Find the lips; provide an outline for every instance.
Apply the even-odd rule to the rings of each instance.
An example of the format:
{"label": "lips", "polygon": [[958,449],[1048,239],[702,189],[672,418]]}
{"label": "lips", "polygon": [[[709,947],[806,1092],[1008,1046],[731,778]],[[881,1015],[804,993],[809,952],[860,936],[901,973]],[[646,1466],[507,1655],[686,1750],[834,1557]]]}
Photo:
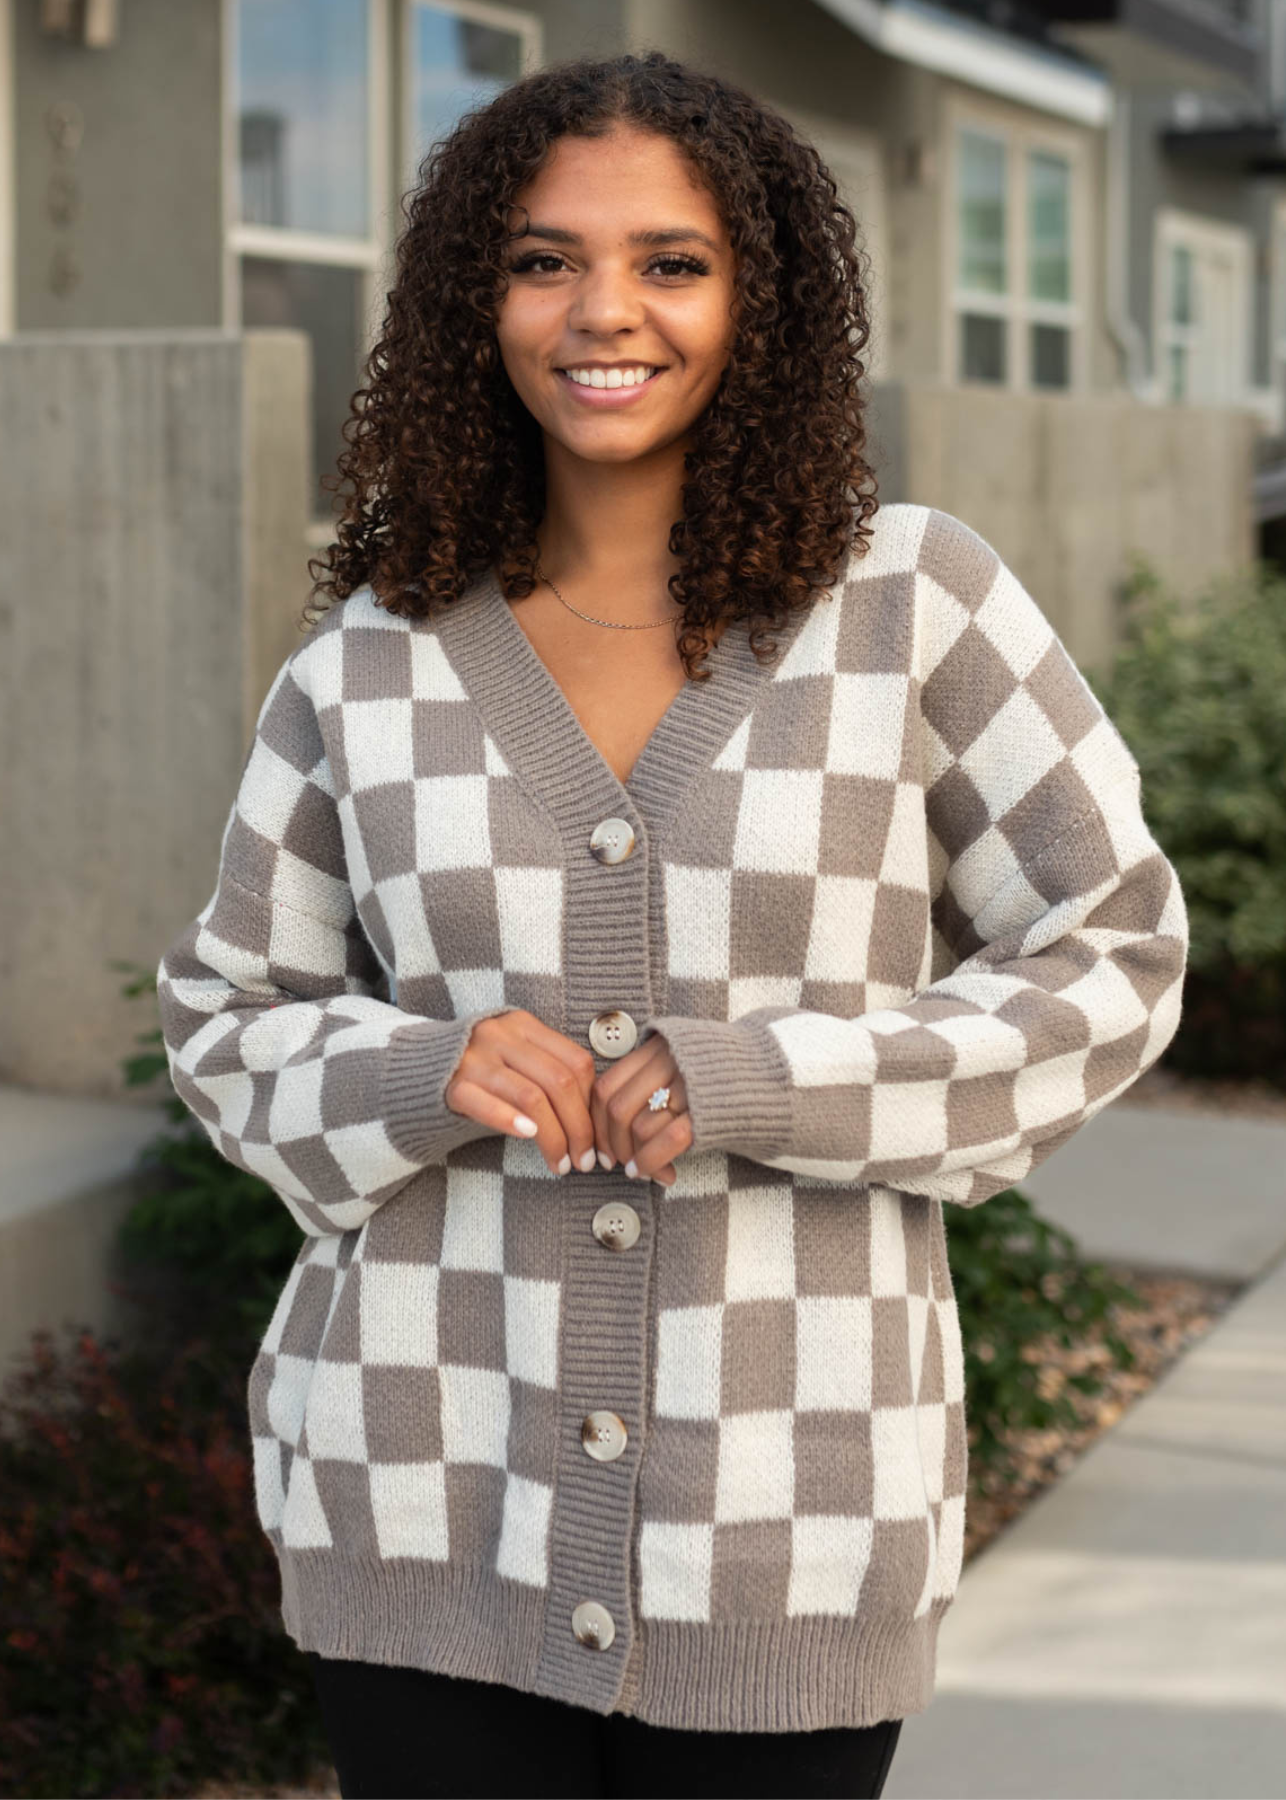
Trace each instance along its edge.
{"label": "lips", "polygon": [[556,373],[559,383],[580,403],[588,406],[611,409],[634,404],[654,387],[666,371],[664,367],[657,367],[654,373],[644,381],[631,386],[607,387],[593,387],[576,382],[565,370],[559,369]]}

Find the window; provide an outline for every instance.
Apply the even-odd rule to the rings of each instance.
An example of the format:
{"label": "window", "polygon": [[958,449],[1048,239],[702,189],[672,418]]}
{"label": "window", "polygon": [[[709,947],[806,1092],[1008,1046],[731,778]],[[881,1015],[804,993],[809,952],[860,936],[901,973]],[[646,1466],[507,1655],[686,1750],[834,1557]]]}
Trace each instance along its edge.
{"label": "window", "polygon": [[[517,9],[471,0],[442,5],[425,0],[226,0],[225,317],[234,326],[292,326],[308,333],[313,353],[311,540],[327,543],[336,500],[320,486],[344,448],[342,432],[382,310],[393,233],[401,227],[399,193],[415,185],[422,154],[464,113],[540,62],[540,23]],[[401,135],[404,167],[397,187],[388,154],[394,49],[403,67]]]}
{"label": "window", "polygon": [[419,164],[430,148],[450,131],[464,113],[488,102],[497,92],[540,64],[540,22],[523,13],[503,6],[461,0],[452,6],[436,0],[407,0],[403,60],[406,77],[403,114],[406,122],[404,189],[416,185]]}
{"label": "window", "polygon": [[1157,388],[1160,399],[1174,403],[1249,404],[1248,381],[1250,347],[1251,239],[1247,230],[1173,208],[1162,208],[1157,215],[1156,264],[1156,338]]}
{"label": "window", "polygon": [[1164,365],[1165,394],[1168,401],[1181,401],[1187,396],[1190,386],[1189,366],[1196,338],[1193,296],[1193,254],[1190,246],[1176,243],[1168,246],[1168,330],[1166,334]]}
{"label": "window", "polygon": [[1070,200],[1070,167],[1066,159],[1043,152],[1028,152],[1025,162],[1028,193],[1028,282],[1029,380],[1034,387],[1063,388],[1070,386],[1070,353],[1071,333],[1067,315],[1071,297]]}
{"label": "window", "polygon": [[1016,388],[1067,390],[1074,385],[1075,333],[1080,321],[1073,276],[1073,162],[1071,156],[1038,143],[1027,134],[961,124],[955,135],[954,378]]}
{"label": "window", "polygon": [[368,343],[366,326],[383,249],[388,178],[377,153],[385,87],[384,0],[228,0],[228,55],[232,180],[229,185],[227,317],[245,326],[288,326],[305,330],[312,342],[313,379],[310,505],[315,521],[331,518],[335,499],[320,487],[321,476],[333,474]]}
{"label": "window", "polygon": [[965,301],[960,311],[960,379],[1004,383],[1007,378],[1007,328],[1005,299],[1008,289],[1006,254],[1007,153],[1005,143],[970,130],[961,131],[959,143],[959,257],[958,280]]}

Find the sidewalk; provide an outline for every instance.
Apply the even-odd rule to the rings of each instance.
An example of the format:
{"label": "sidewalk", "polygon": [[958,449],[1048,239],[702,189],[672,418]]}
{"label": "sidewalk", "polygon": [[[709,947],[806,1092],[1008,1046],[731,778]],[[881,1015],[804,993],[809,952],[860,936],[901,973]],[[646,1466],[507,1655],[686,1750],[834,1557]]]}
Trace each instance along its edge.
{"label": "sidewalk", "polygon": [[0,1083],[0,1380],[12,1372],[13,1358],[27,1356],[32,1330],[86,1324],[101,1335],[131,1329],[136,1321],[108,1285],[115,1263],[118,1227],[137,1195],[136,1161],[142,1146],[162,1129],[166,1117],[161,1106],[60,1095]]}
{"label": "sidewalk", "polygon": [[1144,1106],[1130,1108],[1127,1095],[1091,1120],[1019,1185],[1047,1218],[1073,1232],[1087,1255],[1214,1277],[1250,1279],[1266,1268],[1286,1241],[1286,1123]]}
{"label": "sidewalk", "polygon": [[886,1787],[886,1800],[1281,1800],[1286,1793],[1286,1127],[1259,1121],[1196,1117],[1122,1105],[1091,1121],[1024,1186],[1039,1208],[1075,1233],[1087,1254],[1256,1279],[1212,1331],[967,1569],[940,1636],[936,1698],[928,1711],[906,1719]]}

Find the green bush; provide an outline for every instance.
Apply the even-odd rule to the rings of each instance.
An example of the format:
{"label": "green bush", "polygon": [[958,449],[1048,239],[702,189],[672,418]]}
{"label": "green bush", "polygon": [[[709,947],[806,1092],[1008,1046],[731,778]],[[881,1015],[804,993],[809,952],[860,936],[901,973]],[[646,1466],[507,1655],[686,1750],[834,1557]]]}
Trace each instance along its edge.
{"label": "green bush", "polygon": [[[1109,1277],[1100,1263],[1081,1261],[1072,1235],[1039,1216],[1019,1189],[1008,1189],[976,1207],[944,1206],[949,1263],[963,1338],[971,1481],[986,1475],[1000,1484],[1014,1472],[1011,1433],[1077,1425],[1080,1419],[1071,1395],[1062,1391],[1052,1400],[1039,1393],[1040,1362],[1027,1353],[1035,1344],[1052,1340],[1067,1349],[1099,1329],[1117,1368],[1132,1368],[1136,1359],[1128,1343],[1112,1329],[1113,1307],[1137,1308],[1143,1304],[1135,1290]],[[1065,1385],[1091,1397],[1101,1392],[1104,1384],[1095,1373],[1067,1375]]]}
{"label": "green bush", "polygon": [[[127,1087],[150,1087],[163,1077],[166,1091],[163,1107],[171,1125],[142,1149],[139,1170],[150,1177],[121,1225],[118,1241],[125,1258],[139,1270],[171,1270],[191,1280],[195,1293],[217,1294],[220,1308],[248,1356],[246,1373],[302,1242],[301,1230],[268,1183],[237,1167],[217,1151],[205,1128],[173,1090],[160,1026],[135,1037],[147,1048],[121,1062]],[[156,991],[155,973],[118,960],[109,966],[135,974],[120,990],[131,998]]]}
{"label": "green bush", "polygon": [[1122,593],[1126,608],[1120,650],[1104,676],[1086,678],[1139,761],[1147,821],[1179,875],[1189,913],[1191,937],[1183,1016],[1163,1060],[1180,1072],[1200,1076],[1263,1080],[1286,1090],[1286,580],[1268,564],[1215,581],[1187,607],[1163,590],[1153,569],[1137,558]]}

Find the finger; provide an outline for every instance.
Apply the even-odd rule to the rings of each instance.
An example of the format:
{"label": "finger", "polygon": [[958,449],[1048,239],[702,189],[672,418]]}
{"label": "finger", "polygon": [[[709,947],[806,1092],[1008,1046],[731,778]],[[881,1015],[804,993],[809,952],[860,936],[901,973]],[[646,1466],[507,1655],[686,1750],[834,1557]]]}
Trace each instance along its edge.
{"label": "finger", "polygon": [[612,1146],[610,1123],[608,1116],[606,1099],[598,1078],[591,1088],[590,1109],[597,1155],[601,1165],[608,1170],[616,1166],[617,1159]]}
{"label": "finger", "polygon": [[672,1166],[673,1160],[692,1146],[693,1134],[690,1115],[685,1112],[677,1115],[665,1114],[660,1115],[664,1122],[659,1129],[651,1131],[635,1151],[633,1159],[639,1179],[659,1179],[661,1172]]}
{"label": "finger", "polygon": [[[588,1048],[548,1025],[534,1015],[523,1012],[519,1014],[522,1024],[517,1038],[508,1035],[500,1039],[499,1052],[504,1060],[515,1061],[514,1051],[524,1045],[548,1059],[539,1077],[560,1120],[573,1166],[586,1172],[594,1166],[594,1137],[590,1106],[590,1098],[595,1076],[595,1057]],[[559,1063],[569,1071],[575,1088],[575,1095],[558,1068]]]}
{"label": "finger", "polygon": [[[632,1157],[637,1172],[641,1150],[666,1129],[673,1116],[669,1110],[653,1112],[645,1107],[636,1114],[632,1129],[633,1148]],[[651,1170],[651,1177],[667,1187],[672,1185],[678,1176],[672,1161]],[[644,1171],[639,1171],[637,1178],[645,1178]]]}
{"label": "finger", "polygon": [[554,1160],[555,1166],[566,1153],[573,1168],[587,1172],[595,1163],[594,1128],[588,1102],[594,1074],[592,1054],[554,1032],[555,1045],[548,1050],[535,1037],[506,1043],[502,1052],[505,1062],[539,1083],[558,1122],[563,1141]]}
{"label": "finger", "polygon": [[629,1081],[630,1073],[643,1062],[649,1062],[653,1051],[649,1042],[629,1051],[596,1076],[589,1100],[589,1113],[594,1122],[594,1141],[607,1159],[607,1169],[629,1160],[629,1134],[620,1134],[612,1124],[610,1108],[613,1096]]}
{"label": "finger", "polygon": [[669,1090],[668,1104],[672,1104],[674,1091],[670,1077],[677,1083],[678,1071],[664,1040],[657,1038],[655,1053],[634,1064],[623,1074],[608,1100],[608,1111],[614,1135],[624,1126],[629,1131],[631,1148],[627,1148],[623,1160],[629,1160],[632,1150],[634,1121],[643,1112],[651,1111],[650,1097],[660,1089]]}
{"label": "finger", "polygon": [[640,1055],[638,1050],[629,1053],[629,1059],[622,1059],[623,1067],[611,1072],[611,1078],[602,1082],[606,1095],[608,1125],[611,1153],[622,1165],[631,1158],[633,1145],[632,1124],[635,1115],[659,1085],[664,1085],[661,1073],[671,1059],[663,1041],[648,1040]]}
{"label": "finger", "polygon": [[501,1134],[530,1139],[536,1132],[520,1129],[519,1121],[525,1118],[538,1128],[538,1122],[534,1121],[509,1099],[496,1094],[476,1081],[455,1077],[447,1092],[447,1103],[451,1110],[477,1121]]}
{"label": "finger", "polygon": [[[535,1142],[553,1174],[569,1173],[572,1166],[568,1128],[576,1129],[576,1107],[583,1107],[577,1086],[570,1084],[566,1063],[537,1049],[531,1042],[509,1042],[504,1045],[499,1058],[470,1077],[537,1123]],[[580,1141],[588,1146],[591,1131],[586,1110],[579,1126]],[[559,1167],[566,1156],[567,1170]]]}

